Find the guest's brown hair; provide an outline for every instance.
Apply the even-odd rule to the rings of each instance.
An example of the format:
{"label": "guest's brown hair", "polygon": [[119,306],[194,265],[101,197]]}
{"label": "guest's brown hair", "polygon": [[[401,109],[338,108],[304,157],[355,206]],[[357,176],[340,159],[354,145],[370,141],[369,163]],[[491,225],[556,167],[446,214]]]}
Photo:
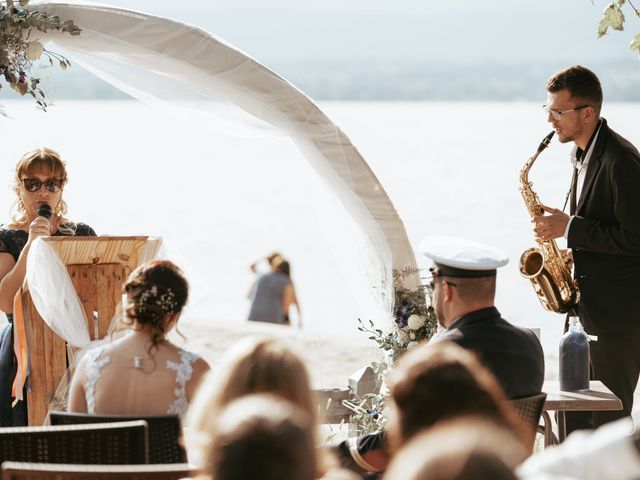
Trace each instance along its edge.
{"label": "guest's brown hair", "polygon": [[241,480],[250,479],[273,480],[312,480],[316,477],[315,462],[316,454],[314,430],[315,426],[308,414],[301,408],[274,395],[261,394],[245,396],[232,402],[220,412],[216,420],[216,435],[213,439],[203,470],[216,480]]}
{"label": "guest's brown hair", "polygon": [[434,345],[424,344],[415,348],[401,358],[396,368],[389,377],[392,416],[389,431],[391,446],[396,449],[422,429],[433,426],[436,422],[453,418],[462,415],[478,415],[513,429],[518,435],[522,435],[516,417],[495,377],[476,359],[475,355],[451,342],[444,342]]}
{"label": "guest's brown hair", "polygon": [[[225,353],[217,368],[212,370],[201,383],[190,409],[187,423],[191,426],[190,450],[199,460],[210,447],[210,443],[216,434],[216,420],[218,413],[234,400],[247,395],[258,393],[274,394],[295,404],[307,413],[315,426],[317,422],[317,407],[313,396],[308,372],[302,359],[283,340],[260,337],[249,337],[235,344]],[[317,470],[321,471],[326,466],[320,465]],[[326,462],[323,457],[319,463]]]}
{"label": "guest's brown hair", "polygon": [[475,416],[440,422],[432,428],[419,433],[400,449],[387,470],[383,480],[517,480],[513,470],[528,454],[511,430],[495,422]]}

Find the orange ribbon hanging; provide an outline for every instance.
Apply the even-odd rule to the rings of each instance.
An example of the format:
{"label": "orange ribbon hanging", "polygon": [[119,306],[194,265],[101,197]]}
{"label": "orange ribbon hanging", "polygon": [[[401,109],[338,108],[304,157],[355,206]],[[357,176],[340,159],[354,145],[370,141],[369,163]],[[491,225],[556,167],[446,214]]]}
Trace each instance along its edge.
{"label": "orange ribbon hanging", "polygon": [[12,395],[15,399],[13,403],[14,407],[18,401],[25,399],[23,393],[26,382],[28,371],[28,351],[26,335],[26,331],[23,313],[22,292],[22,287],[15,294],[13,306],[13,319],[14,351],[17,361],[17,369],[12,388]]}

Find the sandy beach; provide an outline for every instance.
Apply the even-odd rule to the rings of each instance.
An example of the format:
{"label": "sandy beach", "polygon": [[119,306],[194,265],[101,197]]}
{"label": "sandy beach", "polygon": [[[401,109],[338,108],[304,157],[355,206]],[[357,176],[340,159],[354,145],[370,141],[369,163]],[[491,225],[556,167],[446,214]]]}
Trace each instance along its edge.
{"label": "sandy beach", "polygon": [[363,334],[361,339],[351,337],[324,336],[290,327],[253,322],[238,322],[228,323],[185,320],[179,324],[179,329],[186,338],[182,339],[173,331],[172,340],[202,355],[214,369],[218,360],[228,347],[243,338],[254,335],[274,336],[287,340],[306,361],[311,375],[314,388],[343,388],[347,386],[349,375],[375,360],[380,361],[381,351]]}

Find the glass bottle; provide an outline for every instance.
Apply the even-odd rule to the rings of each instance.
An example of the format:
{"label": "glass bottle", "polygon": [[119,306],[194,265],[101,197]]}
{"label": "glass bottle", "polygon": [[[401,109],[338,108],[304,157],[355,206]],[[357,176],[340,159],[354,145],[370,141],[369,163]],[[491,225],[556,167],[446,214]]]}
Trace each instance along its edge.
{"label": "glass bottle", "polygon": [[559,375],[560,381],[560,389],[566,391],[589,390],[590,370],[589,365],[590,359],[588,338],[577,316],[571,316],[569,319],[569,326],[568,331],[564,334],[560,343],[559,355],[560,363]]}

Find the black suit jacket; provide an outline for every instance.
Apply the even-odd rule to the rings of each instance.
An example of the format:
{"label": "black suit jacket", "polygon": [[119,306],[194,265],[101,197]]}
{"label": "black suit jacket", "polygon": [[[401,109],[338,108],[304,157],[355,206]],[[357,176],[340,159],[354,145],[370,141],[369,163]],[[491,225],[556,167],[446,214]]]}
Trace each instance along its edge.
{"label": "black suit jacket", "polygon": [[495,307],[491,307],[472,312],[455,321],[444,334],[432,340],[436,343],[444,341],[451,341],[466,349],[473,351],[484,365],[492,372],[501,384],[507,396],[511,399],[522,398],[540,393],[544,380],[544,353],[539,341],[533,332],[517,327],[502,319],[499,312]]}
{"label": "black suit jacket", "polygon": [[632,144],[609,128],[605,119],[602,124],[588,165],[579,201],[568,234],[568,245],[573,251],[575,274],[581,294],[580,311],[581,320],[587,332],[592,334],[617,333],[640,328],[640,154]]}

